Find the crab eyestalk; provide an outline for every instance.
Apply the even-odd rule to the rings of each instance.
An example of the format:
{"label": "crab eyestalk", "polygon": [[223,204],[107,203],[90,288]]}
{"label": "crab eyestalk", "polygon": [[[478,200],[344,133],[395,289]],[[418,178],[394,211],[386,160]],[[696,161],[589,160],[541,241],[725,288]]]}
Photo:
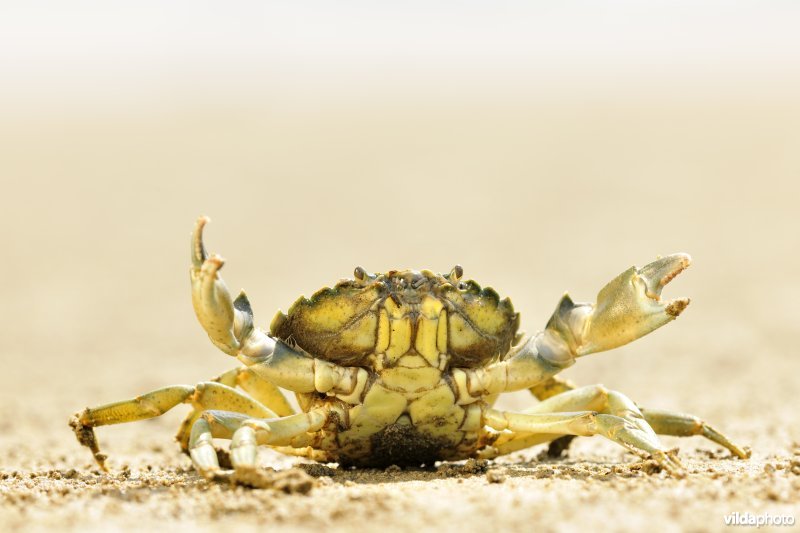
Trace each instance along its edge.
{"label": "crab eyestalk", "polygon": [[647,334],[675,319],[689,305],[689,299],[684,297],[663,302],[661,295],[664,286],[690,265],[690,255],[679,253],[660,258],[640,268],[632,267],[622,273],[606,285],[598,294],[596,304],[575,303],[565,294],[537,343],[540,353],[556,361],[611,349],[626,344]]}

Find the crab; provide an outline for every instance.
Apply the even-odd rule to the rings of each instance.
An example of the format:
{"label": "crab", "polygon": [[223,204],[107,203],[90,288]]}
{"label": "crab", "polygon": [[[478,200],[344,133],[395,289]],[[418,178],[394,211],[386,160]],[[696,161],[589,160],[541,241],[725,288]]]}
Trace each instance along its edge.
{"label": "crab", "polygon": [[[395,270],[375,275],[358,266],[353,277],[295,302],[286,313],[278,312],[266,333],[255,325],[251,305],[243,291],[234,300],[218,272],[225,262],[219,256],[206,254],[202,232],[209,218],[199,217],[192,234],[190,274],[194,312],[213,345],[242,364],[210,381],[162,388],[131,399],[76,412],[70,422],[81,444],[89,447],[104,470],[106,456],[100,452],[93,428],[156,417],[183,403],[192,407],[175,437],[202,476],[214,480],[257,469],[257,450],[260,445],[323,462],[364,467],[423,465],[474,458],[489,459],[544,443],[563,444],[575,436],[602,436],[638,454],[654,459],[662,469],[677,477],[685,472],[674,450],[667,449],[656,435],[688,436],[700,435],[724,447],[739,458],[748,458],[749,450],[738,446],[698,417],[683,413],[640,407],[623,394],[600,385],[577,387],[557,375],[581,357],[624,345],[674,320],[688,306],[689,298],[661,299],[662,288],[691,264],[689,255],[681,253],[661,257],[641,268],[630,267],[599,291],[595,304],[575,302],[565,293],[543,331],[529,336],[519,331],[519,317],[508,298],[501,299],[494,290],[463,279],[463,269],[456,265],[446,276],[426,270]],[[539,400],[526,410],[513,412],[492,407],[500,394],[527,389]],[[212,439],[230,439],[229,461],[222,462]],[[281,391],[295,393],[300,411],[296,412]]]}

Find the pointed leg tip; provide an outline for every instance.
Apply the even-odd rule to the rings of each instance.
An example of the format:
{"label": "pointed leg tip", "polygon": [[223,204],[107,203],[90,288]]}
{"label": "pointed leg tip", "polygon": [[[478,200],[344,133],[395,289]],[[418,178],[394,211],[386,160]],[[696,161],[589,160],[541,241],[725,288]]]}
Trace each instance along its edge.
{"label": "pointed leg tip", "polygon": [[731,450],[736,456],[740,459],[746,460],[751,458],[752,454],[752,449],[748,446],[741,448],[737,447]]}
{"label": "pointed leg tip", "polygon": [[205,479],[210,482],[225,483],[230,482],[232,472],[224,470],[220,468],[212,469],[206,469],[198,470],[198,473]]}
{"label": "pointed leg tip", "polygon": [[682,479],[686,477],[686,469],[678,457],[678,448],[668,450],[656,459],[669,474],[671,476],[678,479]]}
{"label": "pointed leg tip", "polygon": [[94,458],[96,462],[100,468],[103,472],[108,473],[109,471],[105,463],[106,460],[108,456],[106,454],[100,453],[99,452],[94,454]]}
{"label": "pointed leg tip", "polygon": [[69,425],[73,430],[79,443],[83,446],[88,447],[91,451],[94,459],[102,471],[108,472],[105,462],[107,455],[99,451],[99,446],[92,426],[85,424],[82,420],[88,409],[82,412],[77,413],[70,418]]}

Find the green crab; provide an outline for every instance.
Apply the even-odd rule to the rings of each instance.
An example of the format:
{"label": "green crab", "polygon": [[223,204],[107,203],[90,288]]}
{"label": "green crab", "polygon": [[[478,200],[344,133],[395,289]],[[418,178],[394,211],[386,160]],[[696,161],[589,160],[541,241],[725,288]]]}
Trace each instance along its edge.
{"label": "green crab", "polygon": [[[223,259],[205,252],[202,234],[208,218],[200,217],[192,233],[190,277],[195,314],[214,345],[242,364],[212,380],[194,385],[173,385],[128,400],[83,410],[69,421],[81,443],[89,447],[101,468],[105,459],[95,440],[94,427],[156,417],[182,403],[193,407],[175,436],[201,475],[213,480],[231,476],[231,470],[222,468],[212,438],[230,439],[230,462],[234,472],[255,470],[259,445],[321,461],[360,466],[416,465],[470,458],[491,458],[564,437],[600,435],[636,453],[650,456],[672,475],[681,476],[684,471],[676,455],[661,444],[657,435],[701,435],[745,459],[749,453],[694,415],[639,407],[624,394],[596,385],[578,388],[556,376],[580,357],[624,345],[674,320],[689,303],[688,299],[661,300],[662,287],[691,264],[688,254],[666,255],[641,268],[630,267],[600,290],[595,304],[575,303],[564,294],[543,331],[529,337],[518,331],[519,317],[508,299],[500,299],[494,290],[463,279],[463,268],[456,266],[446,275],[408,269],[373,275],[358,266],[353,277],[295,302],[286,314],[278,312],[267,333],[255,326],[251,307],[243,291],[234,300],[219,275]],[[520,413],[493,408],[499,394],[528,388],[539,401]],[[301,411],[295,413],[281,390],[294,392]]]}

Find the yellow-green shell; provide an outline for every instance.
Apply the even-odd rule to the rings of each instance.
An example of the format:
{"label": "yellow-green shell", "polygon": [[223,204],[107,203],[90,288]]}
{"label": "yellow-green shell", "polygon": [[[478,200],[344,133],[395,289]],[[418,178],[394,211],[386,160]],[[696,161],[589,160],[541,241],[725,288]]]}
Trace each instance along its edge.
{"label": "yellow-green shell", "polygon": [[332,288],[323,288],[310,298],[300,297],[285,314],[278,312],[271,326],[271,334],[301,348],[313,356],[346,366],[370,366],[369,356],[388,353],[391,358],[417,353],[437,366],[435,359],[445,357],[445,367],[477,367],[508,352],[518,328],[519,318],[508,298],[500,299],[492,288],[482,288],[474,281],[463,282],[424,270],[419,272],[406,270],[365,277],[361,280],[344,280]]}

